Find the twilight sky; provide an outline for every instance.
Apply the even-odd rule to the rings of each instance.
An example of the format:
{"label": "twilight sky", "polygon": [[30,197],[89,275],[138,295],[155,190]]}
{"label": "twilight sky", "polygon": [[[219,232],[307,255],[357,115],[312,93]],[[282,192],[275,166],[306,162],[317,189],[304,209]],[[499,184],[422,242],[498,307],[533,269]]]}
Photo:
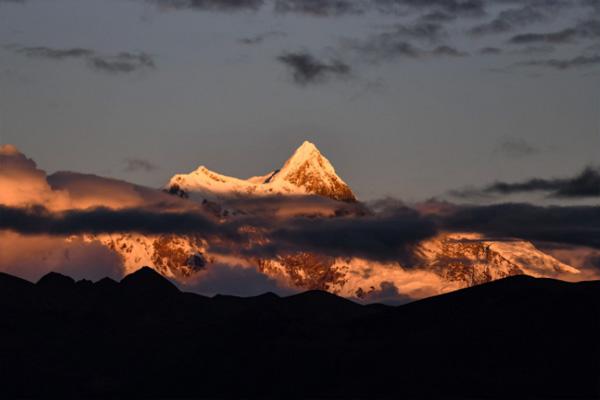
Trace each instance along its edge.
{"label": "twilight sky", "polygon": [[201,164],[227,175],[245,177],[262,174],[279,166],[304,139],[314,141],[362,200],[389,195],[415,201],[467,186],[483,187],[493,181],[522,181],[528,178],[572,177],[588,165],[597,166],[600,153],[600,2],[594,0],[51,0],[0,0],[0,143],[13,143],[46,171],[71,170],[115,177],[154,187],[163,185],[174,173],[187,172]]}

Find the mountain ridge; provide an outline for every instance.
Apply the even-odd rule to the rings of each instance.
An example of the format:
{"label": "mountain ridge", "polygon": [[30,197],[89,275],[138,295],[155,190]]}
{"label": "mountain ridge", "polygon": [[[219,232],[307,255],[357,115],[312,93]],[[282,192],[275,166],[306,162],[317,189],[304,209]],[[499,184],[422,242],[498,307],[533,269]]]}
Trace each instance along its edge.
{"label": "mountain ridge", "polygon": [[165,186],[165,190],[174,193],[196,194],[210,200],[220,200],[230,198],[249,196],[294,195],[317,195],[340,201],[353,202],[357,200],[349,186],[338,176],[330,162],[318,149],[312,142],[304,141],[280,169],[274,170],[264,175],[243,179],[232,177],[215,172],[202,165],[195,170],[187,174],[175,174]]}
{"label": "mountain ridge", "polygon": [[[116,281],[108,291],[101,280],[90,284],[72,283],[72,290],[18,284],[11,296],[2,296],[5,286],[14,287],[12,279],[0,279],[0,311],[9,318],[0,319],[0,386],[7,397],[79,397],[278,398],[454,398],[570,397],[594,398],[600,395],[597,370],[600,302],[600,281],[573,283],[522,276],[515,276],[396,307],[373,304],[365,306],[320,291],[285,297],[267,295],[251,297],[217,296],[212,298],[178,291],[164,297],[149,280],[139,282],[148,289],[136,291]],[[150,271],[153,281],[166,279]]]}

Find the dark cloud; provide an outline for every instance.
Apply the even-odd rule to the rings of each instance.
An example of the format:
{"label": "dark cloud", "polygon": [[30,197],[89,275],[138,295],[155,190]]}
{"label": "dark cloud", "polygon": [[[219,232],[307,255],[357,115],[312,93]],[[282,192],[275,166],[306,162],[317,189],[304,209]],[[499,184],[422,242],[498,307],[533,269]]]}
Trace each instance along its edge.
{"label": "dark cloud", "polygon": [[509,42],[513,44],[547,43],[556,44],[564,43],[572,41],[578,36],[576,29],[571,28],[567,28],[560,31],[548,33],[529,33],[519,34],[512,37]]}
{"label": "dark cloud", "polygon": [[268,257],[305,251],[332,256],[350,257],[354,256],[378,260],[396,260],[409,257],[411,245],[436,233],[434,223],[417,212],[405,207],[374,215],[331,217],[303,217],[281,218],[275,215],[263,216],[238,216],[222,221],[206,213],[194,211],[172,212],[140,208],[118,209],[101,208],[52,212],[40,206],[26,207],[16,207],[0,206],[0,230],[6,230],[25,235],[43,235],[67,236],[86,234],[136,233],[152,235],[164,234],[197,235],[212,241],[211,251],[218,253],[260,257]]}
{"label": "dark cloud", "polygon": [[397,38],[424,40],[431,42],[438,42],[446,33],[441,24],[430,22],[420,22],[422,21],[409,25],[397,24],[392,30],[383,34]]}
{"label": "dark cloud", "polygon": [[555,59],[557,58],[525,61],[515,64],[515,66],[534,67],[543,67],[564,70],[583,67],[591,66],[600,64],[600,54],[598,55],[583,55],[568,59]]}
{"label": "dark cloud", "polygon": [[386,13],[396,10],[402,14],[410,10],[429,11],[429,12],[440,11],[453,15],[462,16],[480,16],[485,14],[485,2],[482,0],[372,0],[376,8]]}
{"label": "dark cloud", "polygon": [[499,143],[496,148],[494,152],[511,157],[516,158],[528,156],[538,153],[539,149],[535,147],[531,144],[525,140],[521,138],[506,138]]}
{"label": "dark cloud", "polygon": [[118,210],[106,208],[100,208],[80,210],[70,210],[62,212],[51,212],[41,206],[35,206],[23,208],[17,208],[0,205],[0,228],[23,234],[46,234],[66,236],[84,234],[118,233],[129,232],[148,234],[178,233],[183,234],[194,233],[210,235],[216,234],[239,238],[236,232],[236,228],[220,224],[208,215],[198,212],[165,212],[140,209],[124,209]]}
{"label": "dark cloud", "polygon": [[254,45],[259,44],[266,40],[266,39],[280,37],[285,36],[287,35],[283,32],[279,31],[272,31],[268,32],[253,36],[239,39],[239,42],[246,45]]}
{"label": "dark cloud", "polygon": [[354,50],[367,59],[372,62],[385,61],[390,61],[399,58],[419,58],[425,55],[424,50],[404,40],[400,40],[392,35],[385,34],[373,35],[365,41],[353,43],[352,46]]}
{"label": "dark cloud", "polygon": [[281,13],[299,13],[314,16],[338,16],[352,14],[360,14],[366,11],[368,3],[354,0],[275,0],[275,11]]}
{"label": "dark cloud", "polygon": [[446,45],[442,45],[444,46],[439,46],[433,49],[430,53],[432,55],[437,56],[460,57],[464,57],[468,56],[468,53],[459,50],[453,47],[448,46]]}
{"label": "dark cloud", "polygon": [[526,240],[551,242],[600,248],[600,207],[596,206],[564,207],[542,207],[529,204],[508,203],[495,205],[485,206],[460,207],[450,214],[439,219],[442,228],[453,231],[476,232],[495,238],[518,238]]}
{"label": "dark cloud", "polygon": [[276,254],[281,250],[292,252],[307,251],[341,257],[360,257],[381,260],[394,260],[407,259],[410,255],[411,245],[436,234],[436,228],[432,221],[422,216],[414,210],[405,207],[401,207],[381,214],[370,216],[343,218],[297,219],[286,221],[285,225],[272,231],[271,236],[276,244],[284,247],[277,250]]}
{"label": "dark cloud", "polygon": [[502,54],[503,52],[504,51],[500,48],[494,47],[485,47],[479,50],[480,55],[481,54],[486,55],[491,55]]}
{"label": "dark cloud", "polygon": [[524,33],[513,36],[509,41],[509,43],[516,44],[535,44],[539,43],[558,44],[573,42],[577,39],[593,39],[600,38],[600,20],[585,20],[580,22],[574,27],[564,29],[559,31],[546,33]]}
{"label": "dark cloud", "polygon": [[439,23],[451,21],[456,20],[457,16],[444,11],[438,11],[433,11],[424,15],[423,14],[420,18],[421,21],[430,22],[434,22]]}
{"label": "dark cloud", "polygon": [[52,213],[41,207],[20,208],[0,206],[0,229],[24,235],[50,235],[63,237],[73,235],[132,232],[151,235],[166,234],[195,235],[209,240],[211,253],[218,254],[265,258],[301,252],[308,252],[334,257],[355,257],[379,261],[397,261],[406,266],[411,266],[414,245],[437,234],[440,230],[459,232],[475,232],[497,240],[514,238],[600,248],[600,207],[541,207],[528,204],[502,204],[490,206],[459,206],[447,204],[440,210],[425,209],[417,210],[387,202],[384,209],[369,215],[338,217],[334,218],[312,217],[279,218],[275,216],[230,218],[224,222],[199,212],[169,212],[151,211],[138,208],[117,210],[101,208]]}
{"label": "dark cloud", "polygon": [[147,160],[135,158],[125,160],[125,165],[124,172],[135,172],[139,171],[148,172],[156,171],[158,168],[158,166],[151,162]]}
{"label": "dark cloud", "polygon": [[58,49],[41,46],[31,47],[9,46],[9,48],[20,54],[30,57],[42,58],[60,60],[71,58],[86,58],[91,57],[95,52],[89,49],[79,48]]}
{"label": "dark cloud", "polygon": [[24,55],[28,57],[43,58],[53,60],[78,59],[84,60],[89,67],[95,70],[111,73],[129,73],[145,69],[151,69],[155,68],[155,63],[152,56],[143,52],[139,53],[122,52],[115,55],[109,55],[101,54],[91,49],[79,48],[72,48],[60,49],[41,46],[33,47],[29,47],[14,45],[6,47],[18,54]]}
{"label": "dark cloud", "polygon": [[523,55],[542,54],[552,53],[555,49],[555,47],[551,45],[547,44],[540,44],[538,45],[532,45],[526,46],[511,50],[510,53],[515,54]]}
{"label": "dark cloud", "polygon": [[469,54],[448,45],[442,45],[429,49],[419,47],[407,41],[403,38],[404,34],[398,34],[397,30],[373,35],[363,41],[353,41],[349,43],[349,47],[370,62],[391,61],[396,59],[409,58],[414,59],[432,57],[463,57]]}
{"label": "dark cloud", "polygon": [[451,19],[457,16],[475,16],[484,15],[485,4],[483,0],[145,0],[162,8],[171,9],[187,9],[232,12],[237,11],[256,11],[265,6],[271,6],[275,13],[293,13],[319,17],[334,17],[346,15],[357,15],[372,11],[376,11],[387,14],[405,14],[409,12],[425,12],[438,17],[443,13]]}
{"label": "dark cloud", "polygon": [[224,12],[243,10],[257,10],[261,8],[265,2],[262,0],[147,0],[148,2],[153,3],[162,8],[171,9],[189,9],[215,11],[226,11]]}
{"label": "dark cloud", "polygon": [[323,82],[331,78],[338,78],[349,77],[351,72],[350,66],[339,60],[335,59],[328,62],[322,61],[317,59],[310,54],[305,52],[298,52],[296,53],[286,53],[278,57],[278,60],[287,66],[291,71],[293,76],[294,82],[300,85],[319,83]]}
{"label": "dark cloud", "polygon": [[133,53],[123,52],[113,56],[103,56],[97,55],[89,58],[88,62],[91,68],[105,72],[118,74],[121,73],[129,73],[142,70],[155,68],[155,63],[153,57],[145,53]]}
{"label": "dark cloud", "polygon": [[477,25],[469,30],[470,35],[479,35],[503,33],[511,31],[519,27],[526,26],[529,24],[543,20],[545,16],[540,10],[529,5],[519,8],[501,11],[492,21],[482,24]]}
{"label": "dark cloud", "polygon": [[560,178],[548,179],[536,178],[514,183],[500,182],[496,182],[482,189],[477,190],[471,189],[464,191],[452,192],[456,195],[463,197],[471,197],[479,195],[496,195],[494,194],[508,195],[517,193],[538,192],[547,192],[551,197],[574,198],[596,197],[600,196],[600,168],[586,167],[583,171],[571,178]]}

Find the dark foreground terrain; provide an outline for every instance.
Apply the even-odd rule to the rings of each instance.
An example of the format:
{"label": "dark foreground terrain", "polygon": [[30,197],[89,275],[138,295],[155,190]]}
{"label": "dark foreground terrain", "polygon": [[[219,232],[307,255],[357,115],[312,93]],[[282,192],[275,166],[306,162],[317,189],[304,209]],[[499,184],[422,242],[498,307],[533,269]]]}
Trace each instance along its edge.
{"label": "dark foreground terrain", "polygon": [[182,292],[147,267],[118,282],[107,279],[93,284],[87,281],[76,282],[59,274],[49,274],[35,284],[0,273],[0,396],[135,397],[193,397],[352,398],[461,397],[596,397],[600,391],[599,344],[600,282],[571,283],[518,276],[398,307],[362,306],[324,292],[309,292],[281,299],[272,293],[252,298],[220,296],[210,298]]}

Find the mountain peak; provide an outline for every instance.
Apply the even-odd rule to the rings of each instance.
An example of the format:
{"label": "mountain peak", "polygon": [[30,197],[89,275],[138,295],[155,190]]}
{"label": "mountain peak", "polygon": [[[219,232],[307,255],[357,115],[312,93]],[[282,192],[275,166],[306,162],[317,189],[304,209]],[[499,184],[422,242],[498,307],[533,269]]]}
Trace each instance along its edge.
{"label": "mountain peak", "polygon": [[321,154],[319,150],[314,143],[306,140],[295,150],[294,156],[299,155],[309,155],[314,154],[319,155]]}
{"label": "mountain peak", "polygon": [[142,267],[142,268],[126,276],[121,280],[121,284],[132,290],[140,292],[148,292],[170,294],[179,292],[179,289],[167,279],[153,269],[148,267]]}
{"label": "mountain peak", "polygon": [[286,162],[279,172],[271,178],[271,182],[283,181],[304,189],[307,193],[320,195],[337,200],[348,201],[355,201],[356,199],[350,188],[347,185],[336,173],[335,169],[330,162],[318,149],[314,144],[305,140],[302,144]]}
{"label": "mountain peak", "polygon": [[189,174],[178,174],[171,179],[166,189],[171,190],[175,187],[188,193],[198,193],[204,198],[215,199],[245,196],[257,196],[265,195],[270,196],[278,194],[291,195],[317,195],[343,201],[357,201],[349,186],[338,176],[328,159],[324,157],[315,144],[309,141],[304,141],[286,162],[282,168],[262,176],[258,176],[247,179],[240,179],[220,174],[210,170],[202,165]]}

